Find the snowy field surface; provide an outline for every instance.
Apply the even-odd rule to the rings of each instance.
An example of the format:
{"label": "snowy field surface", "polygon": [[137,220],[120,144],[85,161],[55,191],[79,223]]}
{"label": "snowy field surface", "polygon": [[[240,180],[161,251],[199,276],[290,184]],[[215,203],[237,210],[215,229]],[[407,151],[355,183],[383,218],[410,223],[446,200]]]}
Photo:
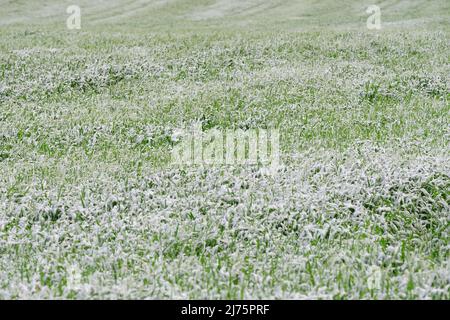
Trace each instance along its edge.
{"label": "snowy field surface", "polygon": [[[116,0],[110,1],[0,0],[0,299],[180,298],[221,299],[450,299],[450,143],[450,2],[445,0],[326,1],[298,0]],[[208,130],[256,130],[276,128],[280,131],[281,165],[269,175],[262,164],[175,166],[171,161],[172,151],[180,142],[180,132],[193,126]],[[366,8],[375,3],[381,10],[381,30],[368,30]],[[70,4],[81,7],[81,29],[67,28]]]}

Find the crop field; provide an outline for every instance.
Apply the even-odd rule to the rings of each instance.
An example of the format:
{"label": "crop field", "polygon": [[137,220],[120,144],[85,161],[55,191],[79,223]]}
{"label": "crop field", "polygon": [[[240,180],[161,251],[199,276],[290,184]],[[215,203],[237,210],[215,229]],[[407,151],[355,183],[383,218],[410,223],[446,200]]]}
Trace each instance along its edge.
{"label": "crop field", "polygon": [[[446,0],[342,0],[114,0],[108,1],[0,0],[0,299],[450,299],[450,2]],[[279,132],[278,146],[269,143],[268,152],[278,148],[279,165],[268,170],[266,163],[173,162],[173,155],[193,127],[203,135],[209,132]],[[375,23],[367,9],[374,4],[379,10],[379,28],[369,28]]]}

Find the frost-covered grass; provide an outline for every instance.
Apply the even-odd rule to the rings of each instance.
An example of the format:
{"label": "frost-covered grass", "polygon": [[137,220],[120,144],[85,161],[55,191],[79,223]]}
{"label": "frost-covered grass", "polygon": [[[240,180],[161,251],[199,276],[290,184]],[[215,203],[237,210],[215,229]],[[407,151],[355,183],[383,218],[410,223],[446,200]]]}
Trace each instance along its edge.
{"label": "frost-covered grass", "polygon": [[[357,298],[450,299],[449,233],[450,203],[450,126],[449,1],[381,1],[383,30],[367,31],[365,8],[370,4],[359,1],[181,1],[74,1],[82,7],[82,30],[65,29],[65,8],[72,2],[48,1],[0,1],[0,298],[320,298],[353,299]],[[181,168],[170,165],[171,150],[177,142],[173,137],[175,130],[188,127],[200,122],[204,130],[280,128],[283,165],[275,176],[269,176],[258,166],[189,166]]]}

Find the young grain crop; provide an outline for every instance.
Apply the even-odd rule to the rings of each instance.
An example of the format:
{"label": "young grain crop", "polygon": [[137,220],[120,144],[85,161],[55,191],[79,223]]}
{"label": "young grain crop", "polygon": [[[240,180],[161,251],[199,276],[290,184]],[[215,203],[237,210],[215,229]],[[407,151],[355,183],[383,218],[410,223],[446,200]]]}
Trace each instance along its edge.
{"label": "young grain crop", "polygon": [[[205,1],[183,0],[153,1],[75,1],[81,10],[81,30],[66,29],[66,2],[43,1],[0,1],[0,259],[0,298],[133,298],[270,299],[274,298],[385,299],[449,299],[450,125],[449,3],[445,1],[382,1],[382,30],[366,30],[366,4],[359,1]],[[280,128],[282,165],[275,175],[267,175],[261,166],[172,166],[171,151],[181,139],[180,131],[198,124],[206,130]]]}

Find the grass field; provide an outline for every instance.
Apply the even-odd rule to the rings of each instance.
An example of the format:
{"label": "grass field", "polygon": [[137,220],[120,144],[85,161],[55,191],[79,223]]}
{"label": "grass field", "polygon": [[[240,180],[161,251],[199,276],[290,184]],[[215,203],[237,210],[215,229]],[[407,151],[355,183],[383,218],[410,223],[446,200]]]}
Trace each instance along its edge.
{"label": "grass field", "polygon": [[[325,1],[299,0],[116,0],[112,1],[0,0],[0,299],[56,298],[83,299],[107,298],[294,299],[450,299],[449,231],[450,211],[450,2],[445,0]],[[265,175],[262,165],[171,166],[171,152],[178,142],[176,132],[199,124],[203,130],[279,128],[282,165],[276,174]],[[381,30],[368,30],[366,8],[375,3],[381,10]],[[66,25],[68,5],[81,7],[81,29],[69,30]]]}

